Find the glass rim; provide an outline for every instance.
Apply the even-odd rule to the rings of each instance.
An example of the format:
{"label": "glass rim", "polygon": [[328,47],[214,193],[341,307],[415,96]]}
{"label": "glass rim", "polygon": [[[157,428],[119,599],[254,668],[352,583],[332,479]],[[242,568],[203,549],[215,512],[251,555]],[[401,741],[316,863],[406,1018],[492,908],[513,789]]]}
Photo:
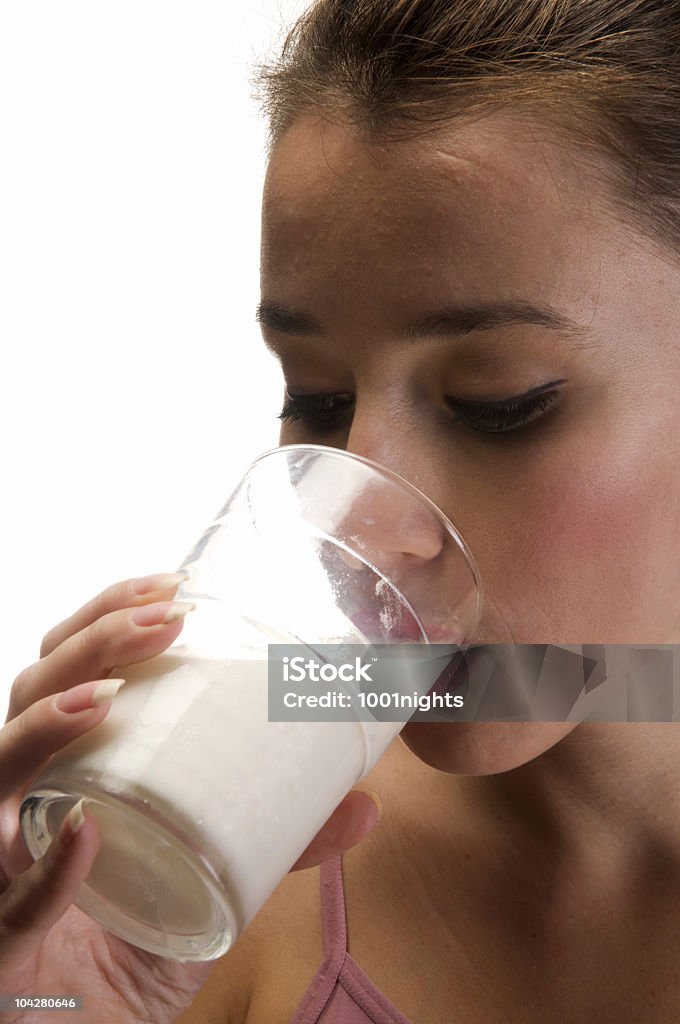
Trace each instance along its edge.
{"label": "glass rim", "polygon": [[324,445],[296,443],[288,445],[276,446],[261,453],[249,464],[246,474],[258,463],[266,458],[293,450],[318,453],[322,455],[338,457],[344,459],[348,458],[367,466],[375,472],[388,478],[410,492],[428,507],[443,524],[460,548],[470,568],[475,586],[477,598],[477,619],[478,623],[481,614],[483,591],[481,574],[470,548],[458,530],[442,510],[421,490],[399,474],[367,457],[342,449]]}

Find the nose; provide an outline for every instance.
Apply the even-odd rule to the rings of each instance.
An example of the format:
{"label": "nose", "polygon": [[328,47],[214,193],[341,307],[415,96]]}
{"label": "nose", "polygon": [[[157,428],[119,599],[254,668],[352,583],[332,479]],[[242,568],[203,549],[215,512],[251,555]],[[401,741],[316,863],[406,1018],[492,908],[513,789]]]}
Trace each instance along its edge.
{"label": "nose", "polygon": [[[398,578],[406,572],[435,559],[442,554],[446,540],[445,526],[432,509],[409,487],[405,487],[395,474],[394,486],[382,485],[379,480],[363,489],[338,525],[339,530],[350,548],[364,554],[371,552],[375,563],[389,578]],[[359,560],[347,552],[342,555],[347,564],[357,569],[364,566]]]}
{"label": "nose", "polygon": [[[459,643],[476,624],[479,600],[476,573],[464,545],[451,523],[423,492],[399,472],[369,456],[350,448],[345,459],[339,450],[336,458],[318,459],[306,473],[304,484],[305,517],[335,543],[325,567],[363,616],[369,614],[364,622],[379,628],[378,620],[391,623],[388,639],[423,640],[423,632],[431,642]],[[352,570],[348,576],[338,562]]]}
{"label": "nose", "polygon": [[394,441],[383,429],[378,436],[366,436],[365,430],[359,438],[356,430],[350,432],[347,453],[376,464],[396,479],[392,486],[381,486],[379,481],[360,495],[352,508],[351,521],[355,526],[354,538],[363,539],[376,551],[381,552],[381,567],[388,573],[397,571],[400,566],[412,568],[441,556],[448,534],[442,512],[431,500],[426,489],[432,485],[424,480],[423,468],[427,460],[423,458],[423,451],[404,443],[403,433],[398,441]]}

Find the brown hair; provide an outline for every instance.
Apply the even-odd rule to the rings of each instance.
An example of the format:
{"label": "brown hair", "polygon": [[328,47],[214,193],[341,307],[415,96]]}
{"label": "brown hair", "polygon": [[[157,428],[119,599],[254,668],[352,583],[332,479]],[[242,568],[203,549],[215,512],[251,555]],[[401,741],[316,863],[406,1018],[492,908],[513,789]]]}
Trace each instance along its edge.
{"label": "brown hair", "polygon": [[463,116],[485,115],[509,107],[516,116],[532,115],[588,155],[633,225],[676,255],[680,254],[680,0],[317,0],[295,23],[277,60],[259,67],[253,82],[269,123],[269,153],[296,118],[312,110],[351,126],[369,138],[394,139],[417,136]]}

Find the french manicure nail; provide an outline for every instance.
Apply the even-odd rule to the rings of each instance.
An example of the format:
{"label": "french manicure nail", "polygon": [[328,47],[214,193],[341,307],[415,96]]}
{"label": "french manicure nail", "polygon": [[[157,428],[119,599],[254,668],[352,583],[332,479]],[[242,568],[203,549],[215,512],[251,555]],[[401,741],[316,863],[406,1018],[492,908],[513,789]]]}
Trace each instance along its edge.
{"label": "french manicure nail", "polygon": [[111,702],[125,681],[124,679],[106,679],[98,684],[93,693],[91,698],[92,704],[95,707]]}
{"label": "french manicure nail", "polygon": [[195,609],[196,605],[192,602],[183,602],[173,602],[168,609],[162,621],[165,625],[184,617],[189,612]]}
{"label": "french manicure nail", "polygon": [[376,791],[371,790],[369,791],[364,791],[373,801],[376,805],[378,809],[379,818],[382,816],[384,809],[382,801],[380,797]]}
{"label": "french manicure nail", "polygon": [[159,573],[137,579],[132,585],[134,592],[140,596],[155,592],[161,592],[172,589],[176,589],[181,583],[186,581],[189,577],[189,573],[183,570],[181,572],[166,574]]}
{"label": "french manicure nail", "polygon": [[74,837],[81,828],[85,820],[83,812],[83,805],[86,798],[81,798],[71,809],[60,826],[58,838],[61,845],[65,847],[69,845]]}
{"label": "french manicure nail", "polygon": [[125,681],[121,678],[110,678],[105,680],[82,683],[57,695],[55,702],[57,709],[66,713],[75,713],[93,708],[111,701]]}
{"label": "french manicure nail", "polygon": [[195,603],[179,601],[147,605],[132,610],[132,618],[137,626],[148,626],[169,624],[183,617],[196,607]]}

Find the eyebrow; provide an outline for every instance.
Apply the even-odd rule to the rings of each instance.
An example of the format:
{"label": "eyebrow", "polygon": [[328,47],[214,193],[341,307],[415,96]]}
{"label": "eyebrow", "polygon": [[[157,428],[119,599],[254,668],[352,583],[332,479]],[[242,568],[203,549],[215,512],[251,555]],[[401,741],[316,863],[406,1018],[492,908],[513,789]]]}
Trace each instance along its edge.
{"label": "eyebrow", "polygon": [[[517,299],[466,305],[450,306],[416,320],[406,328],[404,339],[414,343],[432,338],[454,339],[478,330],[490,330],[518,324],[533,324],[564,333],[576,339],[583,337],[587,332],[587,328],[548,305]],[[276,301],[262,300],[256,308],[256,321],[263,326],[283,334],[305,336],[323,336],[323,329],[319,322],[305,312],[286,307]]]}

